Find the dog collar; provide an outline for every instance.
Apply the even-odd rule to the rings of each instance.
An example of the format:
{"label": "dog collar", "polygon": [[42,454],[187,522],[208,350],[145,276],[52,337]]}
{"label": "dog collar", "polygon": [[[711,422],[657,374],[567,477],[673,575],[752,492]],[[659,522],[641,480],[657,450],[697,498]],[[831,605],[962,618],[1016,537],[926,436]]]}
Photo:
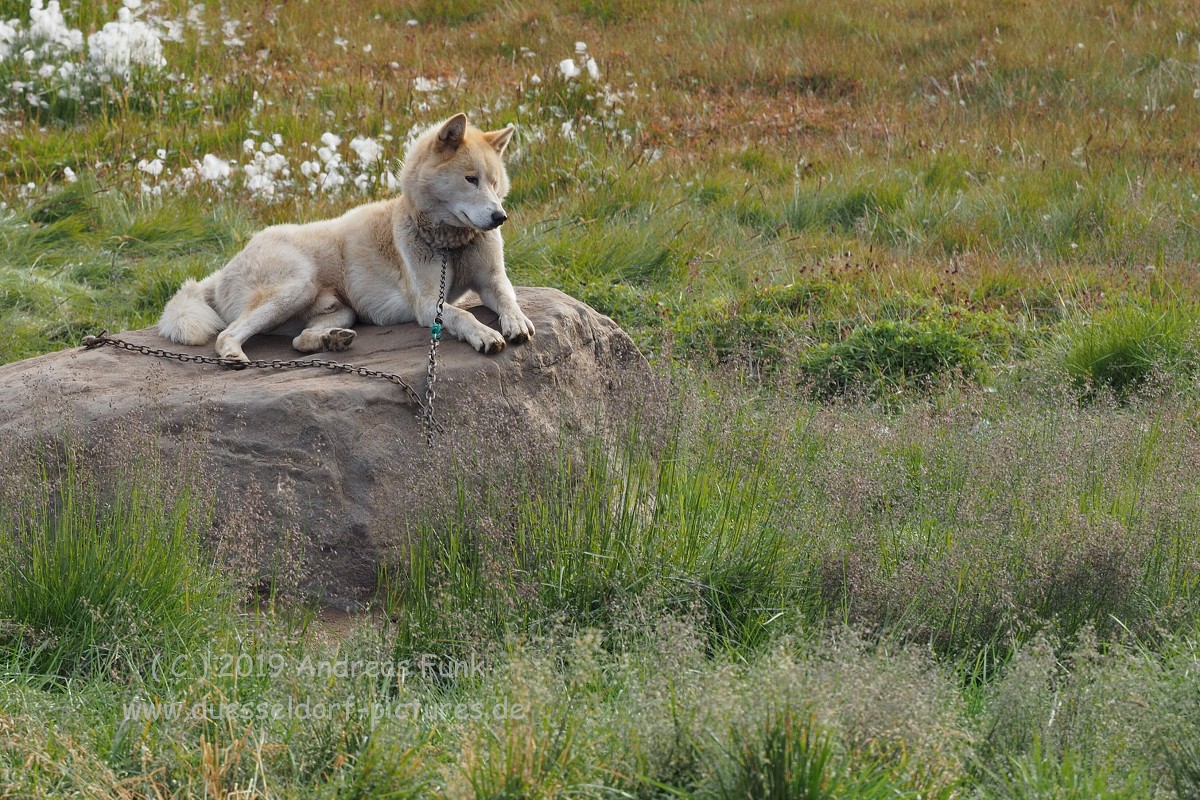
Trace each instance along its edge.
{"label": "dog collar", "polygon": [[415,233],[422,241],[435,250],[455,250],[463,248],[475,240],[481,234],[477,229],[431,223],[422,214],[415,214],[410,220]]}

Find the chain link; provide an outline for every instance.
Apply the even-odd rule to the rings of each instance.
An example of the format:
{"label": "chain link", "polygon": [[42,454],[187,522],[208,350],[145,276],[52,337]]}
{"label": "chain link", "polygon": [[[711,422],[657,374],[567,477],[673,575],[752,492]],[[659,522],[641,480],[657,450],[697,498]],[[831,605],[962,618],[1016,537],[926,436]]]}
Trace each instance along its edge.
{"label": "chain link", "polygon": [[434,438],[435,430],[441,430],[435,418],[434,405],[436,394],[434,387],[436,380],[436,352],[442,336],[443,314],[446,290],[446,280],[448,252],[443,249],[439,291],[434,322],[430,329],[430,348],[427,372],[427,385],[425,403],[422,409],[426,421],[427,441],[428,446],[431,450],[435,446]]}
{"label": "chain link", "polygon": [[267,369],[304,368],[323,368],[336,372],[356,374],[365,377],[383,379],[399,386],[419,409],[428,426],[428,435],[431,446],[434,432],[445,432],[432,416],[432,404],[427,408],[416,390],[397,374],[335,361],[319,360],[253,360],[247,361],[174,352],[133,343],[109,336],[107,329],[97,336],[85,336],[81,346],[89,350],[110,346],[146,355],[188,363],[208,364],[236,369],[252,368]]}

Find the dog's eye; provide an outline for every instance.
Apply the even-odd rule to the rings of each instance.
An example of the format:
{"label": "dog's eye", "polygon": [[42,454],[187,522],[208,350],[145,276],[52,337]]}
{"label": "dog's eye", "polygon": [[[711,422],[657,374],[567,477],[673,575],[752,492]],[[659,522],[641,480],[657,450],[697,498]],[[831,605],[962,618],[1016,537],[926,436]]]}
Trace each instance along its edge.
{"label": "dog's eye", "polygon": [[479,186],[479,180],[478,176],[473,175],[465,176],[467,182],[475,186]]}

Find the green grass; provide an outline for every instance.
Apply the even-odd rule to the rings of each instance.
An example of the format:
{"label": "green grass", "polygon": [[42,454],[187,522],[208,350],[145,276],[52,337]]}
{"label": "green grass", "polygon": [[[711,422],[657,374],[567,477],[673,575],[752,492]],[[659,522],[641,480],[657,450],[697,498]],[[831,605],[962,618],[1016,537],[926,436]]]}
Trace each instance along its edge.
{"label": "green grass", "polygon": [[[675,398],[642,398],[613,436],[503,463],[504,488],[473,480],[481,464],[447,463],[442,505],[391,536],[373,613],[334,623],[288,596],[299,546],[264,573],[255,544],[289,535],[255,514],[219,520],[200,463],[168,464],[153,440],[113,430],[65,453],[0,448],[0,793],[20,797],[664,797],[1185,798],[1197,795],[1200,730],[1194,664],[1200,652],[1195,410],[1199,183],[1194,172],[1200,14],[1182,4],[791,3],[426,0],[354,3],[333,29],[321,3],[265,6],[234,0],[200,11],[163,50],[169,65],[59,97],[59,80],[16,57],[0,64],[0,364],[75,345],[87,333],[150,326],[181,281],[213,271],[264,225],[326,218],[388,193],[373,178],[402,154],[407,131],[463,109],[484,128],[515,122],[505,258],[516,283],[553,285],[584,300],[628,329]],[[327,131],[339,136],[348,182],[365,173],[365,187],[326,195],[300,173]],[[247,187],[244,147],[278,138],[289,171],[271,202]],[[115,18],[112,3],[67,3],[67,22],[88,35]],[[583,41],[601,76],[567,80],[558,67]],[[385,160],[361,171],[348,143],[357,134],[377,138]],[[193,171],[207,154],[235,163],[228,184],[209,184]],[[337,673],[332,664],[390,665],[386,676]],[[184,20],[189,3],[168,0],[148,13]],[[0,19],[28,18],[29,3],[0,0]],[[160,176],[138,168],[161,157]]]}
{"label": "green grass", "polygon": [[812,719],[787,710],[761,722],[762,729],[744,733],[736,729],[731,733],[728,760],[733,763],[728,776],[717,773],[715,790],[712,796],[729,800],[746,797],[783,799],[788,798],[855,798],[861,800],[920,796],[916,793],[890,784],[886,771],[867,760],[842,762],[830,737],[822,732]]}
{"label": "green grass", "polygon": [[[166,493],[153,474],[135,472],[105,488],[84,475],[76,456],[69,454],[60,474],[42,471],[43,490],[22,495],[5,511],[0,537],[4,566],[0,574],[0,604],[5,628],[2,637],[8,667],[55,683],[100,674],[128,679],[141,673],[149,659],[186,652],[204,643],[221,617],[233,609],[223,580],[218,577],[212,556],[204,552],[201,540],[212,521],[187,490],[164,500]],[[46,458],[44,470],[53,469],[56,459]]]}
{"label": "green grass", "polygon": [[0,360],[10,361],[66,346],[77,346],[83,336],[106,328],[115,331],[152,325],[163,305],[185,277],[199,277],[219,265],[239,234],[240,221],[230,221],[191,197],[165,203],[144,204],[119,193],[82,181],[66,186],[29,209],[0,218],[0,241],[5,249],[5,268],[0,271],[0,320],[11,333],[0,346]]}
{"label": "green grass", "polygon": [[[394,577],[396,588],[389,599],[389,615],[400,619],[400,646],[415,651],[435,640],[462,652],[502,638],[508,628],[526,629],[563,612],[584,624],[606,625],[615,607],[666,587],[674,588],[654,601],[671,607],[695,604],[709,620],[713,648],[735,648],[767,640],[770,628],[803,593],[796,593],[797,565],[785,547],[793,546],[765,515],[776,492],[761,463],[766,454],[752,455],[748,471],[733,464],[711,468],[679,455],[660,462],[645,449],[633,444],[611,456],[597,445],[579,462],[564,453],[554,472],[544,478],[535,473],[526,489],[535,500],[517,508],[513,556],[498,551],[497,543],[478,535],[480,500],[460,483],[459,500],[441,530],[421,529],[403,547],[400,558],[406,573]],[[512,581],[493,581],[495,574],[512,574]]]}
{"label": "green grass", "polygon": [[1127,304],[1098,313],[1065,332],[1057,346],[1056,360],[1084,393],[1110,392],[1123,400],[1139,390],[1147,389],[1151,381],[1185,384],[1195,371],[1197,360],[1195,347],[1196,317],[1192,311],[1179,305],[1139,304],[1135,298]]}
{"label": "green grass", "polygon": [[[177,796],[250,789],[264,796],[385,793],[550,797],[566,792],[735,797],[760,790],[771,796],[936,796],[1105,791],[1135,798],[1189,783],[1188,750],[1200,739],[1186,665],[1195,655],[1197,504],[1185,498],[1195,434],[1187,406],[1161,402],[1154,412],[1075,405],[999,392],[962,403],[949,419],[936,408],[892,411],[812,407],[797,421],[781,397],[730,408],[728,394],[685,397],[673,414],[647,415],[622,437],[519,466],[505,492],[470,480],[480,464],[458,464],[436,526],[419,526],[396,543],[377,616],[331,638],[311,615],[273,602],[234,611],[235,573],[222,573],[196,540],[206,524],[204,492],[154,482],[162,463],[124,470],[126,492],[91,495],[93,463],[10,492],[5,564],[0,603],[6,720],[0,741],[0,773],[17,794],[64,794],[93,783]],[[201,717],[136,715],[149,702],[161,710],[209,708]],[[138,464],[146,455],[141,446],[121,448],[121,463]],[[382,677],[346,664],[393,665]]]}
{"label": "green grass", "polygon": [[887,320],[856,328],[842,341],[816,350],[803,366],[816,391],[827,396],[843,394],[861,389],[875,395],[904,392],[907,384],[930,386],[954,373],[967,378],[976,377],[983,365],[983,359],[976,342],[937,319],[924,323]]}

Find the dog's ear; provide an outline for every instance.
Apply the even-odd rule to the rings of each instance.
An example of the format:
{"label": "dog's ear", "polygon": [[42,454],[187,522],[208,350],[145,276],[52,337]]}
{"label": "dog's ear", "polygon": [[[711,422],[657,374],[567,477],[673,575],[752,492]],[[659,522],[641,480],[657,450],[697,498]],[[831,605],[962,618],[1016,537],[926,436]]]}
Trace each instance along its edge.
{"label": "dog's ear", "polygon": [[502,154],[511,140],[515,130],[514,126],[510,125],[503,129],[484,133],[484,138],[495,150],[498,154]]}
{"label": "dog's ear", "polygon": [[437,137],[439,143],[444,149],[455,150],[463,143],[467,122],[465,113],[458,113],[446,121],[438,132]]}

